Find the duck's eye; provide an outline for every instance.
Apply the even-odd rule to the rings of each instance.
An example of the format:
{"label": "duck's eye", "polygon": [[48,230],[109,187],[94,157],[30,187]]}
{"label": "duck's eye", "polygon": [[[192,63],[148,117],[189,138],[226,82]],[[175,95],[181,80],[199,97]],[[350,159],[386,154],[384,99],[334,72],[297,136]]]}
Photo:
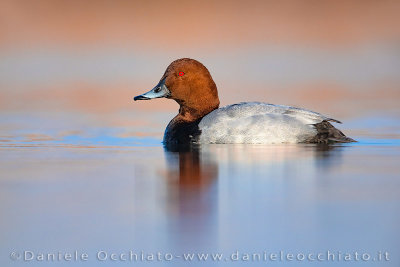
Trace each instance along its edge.
{"label": "duck's eye", "polygon": [[159,93],[161,90],[160,86],[159,88],[158,86],[154,91],[155,93]]}
{"label": "duck's eye", "polygon": [[177,75],[182,76],[186,73],[182,72],[178,72],[180,73]]}

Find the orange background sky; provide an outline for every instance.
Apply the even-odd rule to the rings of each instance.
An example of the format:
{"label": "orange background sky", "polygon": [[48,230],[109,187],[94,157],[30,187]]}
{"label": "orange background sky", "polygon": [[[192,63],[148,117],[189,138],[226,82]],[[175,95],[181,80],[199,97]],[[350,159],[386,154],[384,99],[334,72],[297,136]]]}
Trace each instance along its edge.
{"label": "orange background sky", "polygon": [[113,116],[114,120],[118,120],[114,114],[124,113],[128,114],[124,123],[131,124],[137,123],[133,115],[144,116],[146,112],[176,112],[178,104],[166,99],[140,103],[132,101],[132,97],[151,89],[157,82],[170,62],[176,58],[189,57],[197,59],[208,67],[218,87],[222,105],[253,100],[304,107],[339,118],[365,116],[372,113],[400,115],[398,101],[400,97],[400,1],[310,1],[6,1],[0,2],[0,108],[1,112],[68,111]]}

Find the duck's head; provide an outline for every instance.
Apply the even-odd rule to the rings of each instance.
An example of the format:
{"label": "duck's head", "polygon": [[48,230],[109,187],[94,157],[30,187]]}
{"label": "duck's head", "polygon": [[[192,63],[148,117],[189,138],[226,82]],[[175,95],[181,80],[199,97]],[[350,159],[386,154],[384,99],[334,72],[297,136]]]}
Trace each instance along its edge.
{"label": "duck's head", "polygon": [[134,97],[134,100],[148,100],[156,98],[169,98],[175,100],[180,106],[179,115],[181,115],[183,120],[194,121],[204,116],[213,110],[218,108],[219,102],[217,88],[209,72],[205,66],[199,62],[195,60],[187,58],[183,58],[174,61],[168,66],[164,74],[157,85],[153,89],[146,93]]}

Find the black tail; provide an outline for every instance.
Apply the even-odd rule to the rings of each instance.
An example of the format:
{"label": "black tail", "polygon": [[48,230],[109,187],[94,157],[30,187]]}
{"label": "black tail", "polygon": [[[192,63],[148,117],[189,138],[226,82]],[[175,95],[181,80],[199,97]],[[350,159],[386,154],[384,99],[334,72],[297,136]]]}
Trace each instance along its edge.
{"label": "black tail", "polygon": [[355,140],[344,135],[339,129],[335,128],[332,124],[327,121],[329,120],[323,120],[322,122],[314,124],[314,126],[317,130],[317,134],[313,137],[307,140],[306,139],[306,143],[321,143],[325,144],[334,143],[343,143],[356,142]]}

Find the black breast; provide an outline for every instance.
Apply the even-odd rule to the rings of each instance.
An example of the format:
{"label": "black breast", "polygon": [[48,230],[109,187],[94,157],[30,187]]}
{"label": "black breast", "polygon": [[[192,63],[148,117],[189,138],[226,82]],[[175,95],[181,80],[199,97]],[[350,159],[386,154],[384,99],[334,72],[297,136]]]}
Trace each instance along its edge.
{"label": "black breast", "polygon": [[172,120],[168,125],[166,129],[164,134],[163,143],[170,144],[184,144],[193,143],[197,141],[200,134],[201,134],[201,130],[199,129],[198,125],[201,119],[192,122],[176,121]]}

